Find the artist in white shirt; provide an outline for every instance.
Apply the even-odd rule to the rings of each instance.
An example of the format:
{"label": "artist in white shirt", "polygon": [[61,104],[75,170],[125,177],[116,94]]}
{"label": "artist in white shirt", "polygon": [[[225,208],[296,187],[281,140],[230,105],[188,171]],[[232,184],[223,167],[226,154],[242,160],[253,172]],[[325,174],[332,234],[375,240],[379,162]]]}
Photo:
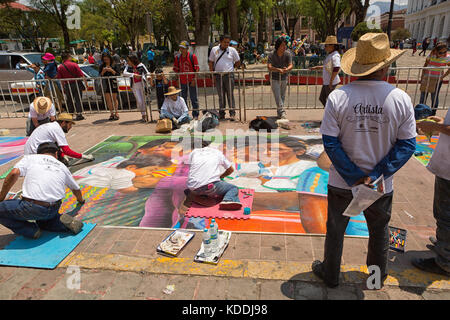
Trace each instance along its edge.
{"label": "artist in white shirt", "polygon": [[[84,202],[80,188],[73,178],[70,172],[64,164],[57,160],[56,155],[59,149],[55,143],[43,143],[38,148],[36,155],[28,155],[18,162],[6,178],[0,193],[0,223],[11,230],[16,234],[29,238],[36,239],[41,236],[41,229],[56,232],[71,232],[75,234],[79,233],[83,227],[83,223],[66,214],[61,215],[58,213],[62,200],[65,196],[66,186],[71,189],[79,204],[83,204]],[[6,196],[19,177],[25,177],[22,188],[22,199],[5,200]],[[28,221],[33,220],[37,222]]]}
{"label": "artist in white shirt", "polygon": [[231,39],[230,35],[222,35],[220,38],[220,44],[212,48],[209,57],[209,71],[221,72],[215,75],[215,82],[219,98],[220,119],[225,119],[225,96],[227,97],[229,108],[230,120],[235,121],[235,101],[233,93],[234,87],[234,68],[239,68],[240,64],[240,58],[236,49],[229,46]]}
{"label": "artist in white shirt", "polygon": [[191,120],[188,113],[188,108],[185,101],[182,97],[178,96],[178,93],[182,91],[172,86],[168,88],[168,92],[164,94],[166,97],[163,104],[161,108],[160,119],[168,119],[172,120],[175,128],[185,123],[189,123]]}
{"label": "artist in white shirt", "polygon": [[37,97],[30,105],[29,110],[29,114],[26,125],[26,136],[30,136],[33,131],[42,124],[55,121],[56,111],[55,107],[50,99],[46,97]]}

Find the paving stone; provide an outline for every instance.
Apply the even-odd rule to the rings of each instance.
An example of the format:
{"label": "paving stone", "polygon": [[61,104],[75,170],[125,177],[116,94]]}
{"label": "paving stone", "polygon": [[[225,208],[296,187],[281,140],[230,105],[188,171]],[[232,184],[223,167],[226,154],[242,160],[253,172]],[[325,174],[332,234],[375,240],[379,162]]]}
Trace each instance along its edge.
{"label": "paving stone", "polygon": [[389,288],[385,291],[389,296],[390,300],[423,300],[423,298],[419,292],[419,291],[412,288],[408,288],[409,291],[404,290],[396,288]]}
{"label": "paving stone", "polygon": [[237,242],[233,253],[234,259],[239,260],[256,260],[260,259],[260,252],[261,248],[259,246],[257,247],[253,247],[246,245],[241,245],[241,244]]}
{"label": "paving stone", "polygon": [[47,292],[47,291],[40,289],[39,289],[22,288],[22,289],[18,291],[16,295],[11,299],[13,300],[41,300]]}
{"label": "paving stone", "polygon": [[227,300],[254,300],[259,299],[259,281],[256,279],[242,279],[230,278],[227,282],[228,287],[227,288]]}
{"label": "paving stone", "polygon": [[390,298],[387,292],[379,290],[362,290],[361,292],[363,301],[364,300],[390,300]]}
{"label": "paving stone", "polygon": [[441,291],[436,291],[428,290],[424,292],[423,291],[422,297],[426,300],[450,300],[450,292],[449,290]]}
{"label": "paving stone", "polygon": [[55,286],[48,291],[42,298],[44,300],[95,300],[101,298],[102,294],[99,294],[87,292],[81,289],[83,286],[83,282],[86,275],[83,275],[83,271],[81,274],[81,284],[80,289],[74,288],[70,288],[68,285],[72,284],[71,278],[75,274],[66,274],[62,279],[57,282]]}
{"label": "paving stone", "polygon": [[89,244],[86,249],[84,249],[85,252],[106,254],[110,250],[114,243],[119,237],[122,230],[121,229],[107,228],[103,228],[100,234],[98,234],[96,238]]}
{"label": "paving stone", "polygon": [[227,283],[228,279],[223,278],[209,277],[198,277],[199,284],[198,285],[198,289],[194,295],[193,300],[225,300],[227,296],[227,289],[228,285]]}
{"label": "paving stone", "polygon": [[128,297],[132,297],[135,295],[138,288],[142,281],[143,276],[139,273],[129,272],[121,272],[116,274],[114,281],[109,289],[107,289],[107,292],[102,299],[115,300],[121,300]]}
{"label": "paving stone", "polygon": [[358,295],[354,286],[349,286],[341,285],[335,288],[326,288],[326,299],[329,300],[358,300]]}
{"label": "paving stone", "polygon": [[283,247],[271,246],[273,247],[261,247],[261,251],[260,258],[262,260],[269,260],[286,261],[286,249]]}
{"label": "paving stone", "polygon": [[5,281],[11,277],[17,268],[13,267],[0,267],[0,283],[4,281]]}
{"label": "paving stone", "polygon": [[37,275],[40,271],[40,270],[28,268],[15,268],[15,270],[11,277],[0,283],[0,300],[5,300],[10,299],[15,296],[18,292],[23,286]]}
{"label": "paving stone", "polygon": [[117,254],[128,254],[133,251],[137,244],[137,240],[126,240],[122,241],[118,240],[119,241],[115,241],[108,253]]}
{"label": "paving stone", "polygon": [[174,285],[175,289],[172,294],[167,294],[163,293],[162,298],[164,300],[192,300],[194,296],[194,292],[199,284],[199,280],[198,277],[186,276],[170,276],[167,281],[167,285]]}
{"label": "paving stone", "polygon": [[74,250],[76,252],[82,252],[95,240],[98,235],[102,233],[103,228],[101,228],[97,226],[96,225],[92,231],[79,243]]}
{"label": "paving stone", "polygon": [[167,276],[161,275],[146,274],[143,278],[141,283],[135,293],[135,297],[140,298],[148,298],[161,299],[163,294],[163,290],[166,286],[168,281]]}
{"label": "paving stone", "polygon": [[129,228],[127,229],[123,229],[123,230],[118,240],[133,240],[137,241],[141,239],[145,232],[145,230],[141,230]]}
{"label": "paving stone", "polygon": [[92,293],[102,295],[104,295],[111,286],[116,276],[116,272],[107,270],[97,270],[87,271],[83,269],[81,272],[81,286],[80,290],[84,291],[88,293]]}
{"label": "paving stone", "polygon": [[304,282],[296,281],[295,283],[294,294],[294,298],[297,300],[323,300],[324,298],[324,287],[319,285]]}
{"label": "paving stone", "polygon": [[63,278],[66,272],[66,268],[57,268],[53,270],[43,270],[39,272],[36,276],[24,285],[24,288],[31,289],[37,289],[48,290],[53,287],[59,281]]}
{"label": "paving stone", "polygon": [[285,236],[283,235],[274,235],[262,234],[261,237],[261,247],[272,247],[277,246],[275,247],[285,248],[286,244]]}
{"label": "paving stone", "polygon": [[261,245],[261,235],[259,234],[237,234],[236,241],[236,246],[239,247],[243,246],[241,247],[259,248]]}
{"label": "paving stone", "polygon": [[285,281],[273,280],[261,280],[260,291],[261,289],[260,298],[262,300],[290,300],[294,299],[284,294],[282,290],[282,286],[286,283]]}

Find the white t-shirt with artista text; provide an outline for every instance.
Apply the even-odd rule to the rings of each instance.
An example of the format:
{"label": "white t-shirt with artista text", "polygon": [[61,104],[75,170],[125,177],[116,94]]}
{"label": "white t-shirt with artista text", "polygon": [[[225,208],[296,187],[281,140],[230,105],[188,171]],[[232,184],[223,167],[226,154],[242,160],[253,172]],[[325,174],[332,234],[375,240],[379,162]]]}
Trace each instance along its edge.
{"label": "white t-shirt with artista text", "polygon": [[[416,129],[413,106],[409,95],[384,81],[368,80],[358,80],[333,91],[329,96],[320,130],[323,135],[338,137],[345,152],[353,163],[357,165],[363,172],[369,174],[374,168],[389,152],[393,147],[397,140],[416,138]],[[329,173],[329,185],[344,189],[351,189],[337,171],[332,164]],[[393,175],[385,180],[385,192],[389,194],[393,189],[392,181]]]}
{"label": "white t-shirt with artista text", "polygon": [[[323,85],[328,85],[330,84],[331,76],[335,67],[339,67],[340,69],[341,63],[341,57],[338,51],[335,51],[326,56],[326,57],[323,63]],[[335,75],[337,76],[333,79],[333,81],[332,85],[336,85],[340,83],[340,79],[339,75]]]}
{"label": "white t-shirt with artista text", "polygon": [[50,123],[43,124],[36,128],[28,139],[25,145],[24,150],[24,155],[36,154],[38,148],[40,144],[47,142],[54,142],[60,147],[68,145],[64,132],[59,123],[55,121]]}
{"label": "white t-shirt with artista text", "polygon": [[21,177],[25,177],[23,182],[22,193],[24,197],[40,201],[49,202],[57,202],[65,197],[66,186],[72,190],[78,190],[80,189],[67,167],[53,156],[41,154],[37,154],[35,155],[26,155],[13,167],[19,169]]}
{"label": "white t-shirt with artista text", "polygon": [[232,164],[221,151],[210,147],[205,147],[203,148],[195,149],[189,154],[188,164],[190,164],[190,168],[187,182],[187,186],[190,190],[194,190],[198,188],[214,182],[220,181],[220,177]]}
{"label": "white t-shirt with artista text", "polygon": [[50,109],[45,114],[41,114],[36,111],[34,107],[33,103],[31,103],[29,109],[29,113],[28,117],[31,118],[37,118],[38,121],[43,120],[52,116],[56,116],[56,110],[54,104],[52,104]]}
{"label": "white t-shirt with artista text", "polygon": [[[441,178],[446,180],[450,180],[450,136],[442,133],[439,136],[439,140],[427,167],[433,174]],[[444,124],[450,125],[450,111],[448,111],[444,120]]]}
{"label": "white t-shirt with artista text", "polygon": [[[212,48],[209,57],[209,61],[213,62],[214,71],[223,72],[230,72],[234,71],[234,66],[237,61],[241,61],[239,55],[236,49],[232,47],[228,47],[223,55],[222,54],[224,51],[220,49],[220,45]],[[219,61],[219,57],[222,56]],[[215,68],[214,66],[215,63]]]}

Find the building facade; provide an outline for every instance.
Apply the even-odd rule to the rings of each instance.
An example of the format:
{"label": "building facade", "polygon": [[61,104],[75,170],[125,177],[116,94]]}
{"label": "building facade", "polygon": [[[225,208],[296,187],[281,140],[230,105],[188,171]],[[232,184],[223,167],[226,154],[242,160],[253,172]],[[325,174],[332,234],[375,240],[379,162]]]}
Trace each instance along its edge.
{"label": "building facade", "polygon": [[[405,21],[407,9],[401,9],[403,10],[394,11],[393,13],[391,31],[394,31],[401,28],[405,28]],[[380,28],[385,32],[387,32],[389,21],[389,12],[385,12],[387,13],[383,13],[380,17]]]}
{"label": "building facade", "polygon": [[436,38],[440,41],[446,41],[450,34],[450,1],[446,0],[409,0],[405,22],[406,29],[410,31],[413,38],[417,39],[420,43],[425,37],[429,37],[432,39]]}

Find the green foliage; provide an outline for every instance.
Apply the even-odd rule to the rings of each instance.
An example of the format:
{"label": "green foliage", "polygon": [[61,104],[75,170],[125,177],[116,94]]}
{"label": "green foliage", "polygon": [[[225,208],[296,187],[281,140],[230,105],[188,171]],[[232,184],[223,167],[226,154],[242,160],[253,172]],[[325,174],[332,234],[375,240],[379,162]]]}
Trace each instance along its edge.
{"label": "green foliage", "polygon": [[409,30],[402,28],[400,28],[396,30],[392,33],[392,40],[396,41],[397,40],[404,40],[411,37],[411,32],[410,34]]}
{"label": "green foliage", "polygon": [[366,21],[359,23],[354,29],[351,35],[352,40],[354,41],[358,41],[361,36],[367,33],[380,33],[384,32],[380,29],[374,28],[370,28],[368,27]]}

